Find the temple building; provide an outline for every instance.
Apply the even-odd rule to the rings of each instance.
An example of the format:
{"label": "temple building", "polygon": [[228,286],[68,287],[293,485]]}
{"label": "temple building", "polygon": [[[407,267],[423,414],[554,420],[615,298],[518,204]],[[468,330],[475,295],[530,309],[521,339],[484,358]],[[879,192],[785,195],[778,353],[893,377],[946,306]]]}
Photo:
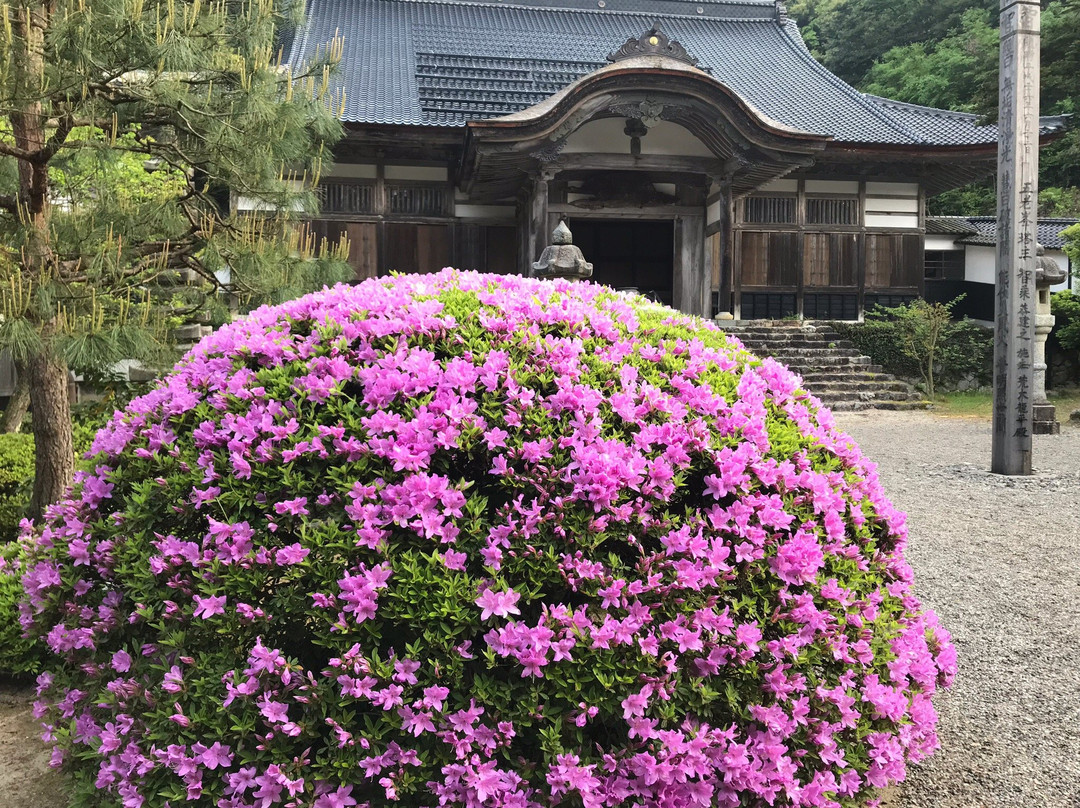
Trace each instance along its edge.
{"label": "temple building", "polygon": [[[430,272],[446,266],[528,274],[561,219],[567,222],[599,282],[640,292],[690,313],[711,316],[725,310],[739,319],[796,317],[856,320],[873,303],[893,304],[925,293],[926,198],[994,173],[997,155],[997,127],[980,125],[977,116],[901,103],[860,93],[815,62],[782,4],[771,0],[704,2],[657,0],[307,0],[306,19],[287,44],[288,63],[302,66],[338,36],[344,41],[341,67],[333,80],[344,94],[345,136],[336,148],[334,169],[320,181],[322,213],[311,225],[319,236],[350,239],[350,261],[361,279],[391,271]],[[1043,141],[1064,130],[1063,118],[1042,119]]]}

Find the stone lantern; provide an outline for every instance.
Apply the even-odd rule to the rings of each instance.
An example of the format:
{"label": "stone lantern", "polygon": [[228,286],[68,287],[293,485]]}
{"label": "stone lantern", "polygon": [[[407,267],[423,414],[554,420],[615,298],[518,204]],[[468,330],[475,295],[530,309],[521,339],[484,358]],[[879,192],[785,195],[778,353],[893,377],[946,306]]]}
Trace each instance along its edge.
{"label": "stone lantern", "polygon": [[1034,382],[1033,408],[1034,412],[1033,429],[1034,434],[1060,434],[1060,424],[1056,419],[1055,407],[1048,401],[1045,390],[1047,366],[1045,356],[1047,338],[1055,323],[1055,317],[1051,314],[1050,297],[1050,287],[1066,279],[1066,272],[1052,259],[1045,256],[1045,248],[1040,244],[1037,248],[1036,275],[1037,299],[1035,321]]}
{"label": "stone lantern", "polygon": [[551,245],[545,248],[538,261],[532,264],[534,277],[545,279],[562,278],[577,280],[591,278],[594,266],[585,260],[581,250],[572,243],[572,234],[564,221],[560,222],[553,232]]}

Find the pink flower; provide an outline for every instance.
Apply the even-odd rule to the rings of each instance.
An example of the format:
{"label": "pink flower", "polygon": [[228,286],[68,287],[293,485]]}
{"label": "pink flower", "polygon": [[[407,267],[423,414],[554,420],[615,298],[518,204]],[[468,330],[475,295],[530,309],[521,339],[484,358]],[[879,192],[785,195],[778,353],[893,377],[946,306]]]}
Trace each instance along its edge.
{"label": "pink flower", "polygon": [[520,615],[520,611],[515,605],[521,596],[510,588],[504,592],[497,592],[487,588],[474,603],[482,609],[481,619],[486,620],[493,616],[500,617],[507,617],[511,615]]}
{"label": "pink flower", "polygon": [[814,580],[818,571],[824,566],[824,554],[817,540],[810,534],[800,530],[795,536],[780,546],[776,556],[770,560],[770,566],[780,579],[790,584],[805,584]]}
{"label": "pink flower", "polygon": [[163,678],[162,689],[168,692],[173,693],[180,692],[183,686],[183,676],[179,666],[173,665]]}
{"label": "pink flower", "polygon": [[282,515],[288,514],[293,515],[308,515],[309,511],[306,506],[308,501],[306,497],[299,497],[294,499],[275,503],[274,508],[275,514]]}
{"label": "pink flower", "polygon": [[114,670],[121,673],[129,672],[132,661],[130,654],[123,650],[119,650],[112,655],[111,661],[111,665]]}
{"label": "pink flower", "polygon": [[459,571],[464,570],[467,559],[467,555],[465,553],[447,549],[442,552],[443,562],[447,569]]}
{"label": "pink flower", "polygon": [[266,720],[271,723],[283,723],[288,721],[288,706],[284,703],[271,700],[269,696],[264,695],[259,701],[260,711]]}
{"label": "pink flower", "polygon": [[215,741],[211,747],[205,749],[198,756],[198,761],[207,768],[213,770],[219,767],[226,768],[232,764],[233,756],[228,746],[223,745],[219,742]]}
{"label": "pink flower", "polygon": [[304,548],[298,543],[294,543],[276,550],[275,557],[275,561],[278,566],[286,566],[298,564],[304,560],[309,554],[310,550]]}
{"label": "pink flower", "polygon": [[339,786],[335,791],[324,794],[316,799],[313,808],[349,808],[358,804],[351,795],[353,787],[349,785]]}
{"label": "pink flower", "polygon": [[194,611],[194,616],[199,618],[206,619],[219,614],[224,614],[227,599],[226,596],[210,596],[204,597],[196,595],[193,599],[196,607]]}

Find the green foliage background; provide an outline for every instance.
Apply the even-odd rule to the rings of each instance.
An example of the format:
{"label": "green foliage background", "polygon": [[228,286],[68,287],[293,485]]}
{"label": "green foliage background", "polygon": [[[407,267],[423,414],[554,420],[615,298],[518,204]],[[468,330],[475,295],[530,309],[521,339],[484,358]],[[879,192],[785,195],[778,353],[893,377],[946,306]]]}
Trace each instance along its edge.
{"label": "green foliage background", "polygon": [[[0,543],[10,542],[17,538],[20,520],[24,517],[30,495],[30,488],[34,474],[34,440],[32,435],[21,433],[0,434]],[[0,614],[7,614],[1,610]]]}
{"label": "green foliage background", "polygon": [[[902,310],[911,307],[879,308],[869,313],[864,323],[839,322],[831,325],[844,338],[852,341],[858,349],[891,374],[907,379],[918,380],[922,375],[919,360],[905,351],[901,333],[905,326]],[[965,318],[950,324],[943,336],[938,351],[935,374],[937,389],[946,389],[972,376],[981,387],[992,383],[993,349],[992,332],[969,319]]]}
{"label": "green foliage background", "polygon": [[[788,5],[813,53],[829,68],[862,91],[911,103],[972,112],[992,118],[996,116],[998,68],[997,0],[795,0]],[[1045,4],[1042,21],[1042,84],[1041,115],[1071,114],[1080,111],[1080,0],[1055,0]],[[1041,153],[1040,216],[1080,216],[1080,129],[1075,128]],[[930,203],[931,214],[981,215],[993,212],[995,202],[992,182],[946,193]]]}

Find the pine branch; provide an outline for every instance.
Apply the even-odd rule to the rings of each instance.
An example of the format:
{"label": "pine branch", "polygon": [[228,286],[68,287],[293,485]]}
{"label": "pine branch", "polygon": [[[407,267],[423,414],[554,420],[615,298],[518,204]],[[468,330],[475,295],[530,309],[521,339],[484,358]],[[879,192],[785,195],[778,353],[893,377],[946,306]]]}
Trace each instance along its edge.
{"label": "pine branch", "polygon": [[75,122],[70,113],[66,113],[60,120],[54,133],[47,141],[43,149],[40,150],[36,158],[39,162],[46,163],[51,160],[65,143],[68,137],[75,126]]}
{"label": "pine branch", "polygon": [[35,158],[36,152],[27,150],[6,142],[0,140],[0,155],[6,155],[22,161],[32,162]]}

